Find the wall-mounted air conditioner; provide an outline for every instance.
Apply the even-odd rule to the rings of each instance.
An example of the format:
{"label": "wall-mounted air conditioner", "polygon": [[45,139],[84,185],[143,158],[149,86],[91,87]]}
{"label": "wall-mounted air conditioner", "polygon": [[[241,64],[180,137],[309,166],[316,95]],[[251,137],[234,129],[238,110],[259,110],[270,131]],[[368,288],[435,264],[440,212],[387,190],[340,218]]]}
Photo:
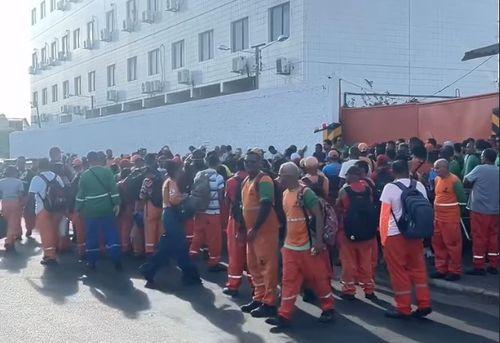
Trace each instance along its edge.
{"label": "wall-mounted air conditioner", "polygon": [[292,67],[290,62],[285,58],[278,58],[276,61],[276,73],[282,75],[290,75]]}
{"label": "wall-mounted air conditioner", "polygon": [[232,59],[232,72],[241,74],[246,73],[248,69],[248,65],[247,58],[243,56],[239,56]]}
{"label": "wall-mounted air conditioner", "polygon": [[181,84],[191,84],[191,73],[189,69],[182,69],[178,71],[178,83]]}
{"label": "wall-mounted air conditioner", "polygon": [[107,101],[118,102],[119,100],[119,92],[116,90],[108,90],[107,93]]}

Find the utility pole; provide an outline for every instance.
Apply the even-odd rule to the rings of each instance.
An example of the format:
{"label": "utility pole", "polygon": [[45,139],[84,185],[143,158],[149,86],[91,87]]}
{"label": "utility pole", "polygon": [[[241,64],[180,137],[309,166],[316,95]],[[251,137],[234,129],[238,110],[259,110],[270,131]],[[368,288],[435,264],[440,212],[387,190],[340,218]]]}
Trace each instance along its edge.
{"label": "utility pole", "polygon": [[259,88],[260,68],[261,52],[261,48],[266,45],[266,43],[262,43],[251,47],[254,49],[256,67],[255,72],[255,84],[257,90]]}

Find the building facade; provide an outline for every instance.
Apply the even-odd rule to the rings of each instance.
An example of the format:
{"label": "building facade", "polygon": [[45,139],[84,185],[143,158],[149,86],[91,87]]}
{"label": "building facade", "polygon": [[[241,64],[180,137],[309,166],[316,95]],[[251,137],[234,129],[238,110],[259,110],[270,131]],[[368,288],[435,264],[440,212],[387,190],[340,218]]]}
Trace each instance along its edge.
{"label": "building facade", "polygon": [[[406,94],[411,95],[473,95],[498,90],[498,58],[491,58],[467,76],[460,78],[483,60],[460,62],[465,51],[498,41],[497,1],[491,0],[473,2],[466,0],[385,0],[381,1],[359,0],[102,0],[32,0],[32,90],[32,130],[13,134],[11,148],[13,154],[45,154],[47,147],[57,144],[67,151],[82,153],[90,149],[112,148],[118,152],[128,152],[142,146],[153,150],[167,143],[182,152],[191,144],[230,144],[236,146],[310,144],[321,138],[311,132],[322,123],[338,120],[339,100],[345,92]],[[361,106],[365,96],[350,100]]]}

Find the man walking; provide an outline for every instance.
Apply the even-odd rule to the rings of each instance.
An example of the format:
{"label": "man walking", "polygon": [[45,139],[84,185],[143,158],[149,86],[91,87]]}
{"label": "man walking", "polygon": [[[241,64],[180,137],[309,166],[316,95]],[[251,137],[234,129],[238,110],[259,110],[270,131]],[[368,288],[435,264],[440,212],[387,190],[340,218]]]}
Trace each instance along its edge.
{"label": "man walking", "polygon": [[89,269],[95,269],[95,265],[99,255],[99,237],[104,236],[108,254],[115,264],[115,268],[119,271],[122,267],[121,262],[121,254],[119,234],[116,218],[119,212],[120,198],[115,180],[111,170],[101,165],[98,153],[94,152],[89,152],[87,158],[90,168],[81,174],[76,202],[76,210],[81,213],[85,220],[86,234],[86,253],[87,265]]}

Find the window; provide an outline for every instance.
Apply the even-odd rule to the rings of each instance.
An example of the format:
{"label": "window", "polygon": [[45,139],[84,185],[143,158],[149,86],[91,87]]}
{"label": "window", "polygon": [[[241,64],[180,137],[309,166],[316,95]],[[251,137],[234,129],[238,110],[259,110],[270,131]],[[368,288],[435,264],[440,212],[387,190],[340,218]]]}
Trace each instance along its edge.
{"label": "window", "polygon": [[214,53],[213,48],[213,30],[210,30],[199,34],[199,60],[202,61],[208,60],[213,58]]}
{"label": "window", "polygon": [[158,11],[158,1],[156,0],[148,0],[147,3],[147,10],[150,11],[154,11],[154,12]]}
{"label": "window", "polygon": [[50,10],[51,12],[55,10],[56,8],[56,0],[50,0]]}
{"label": "window", "polygon": [[31,11],[31,25],[35,25],[36,23],[37,17],[36,8],[33,8]]}
{"label": "window", "polygon": [[94,21],[91,21],[87,23],[87,40],[90,44],[91,43],[94,41]]}
{"label": "window", "polygon": [[55,60],[56,58],[57,60],[57,42],[55,41],[51,43],[51,59]]}
{"label": "window", "polygon": [[172,44],[172,69],[176,69],[184,67],[184,40],[182,40]]}
{"label": "window", "polygon": [[137,21],[137,17],[136,0],[128,0],[126,5],[127,13],[127,19],[132,21],[135,22]]}
{"label": "window", "polygon": [[46,47],[45,47],[41,49],[41,62],[44,63],[47,61],[47,52]]}
{"label": "window", "polygon": [[94,92],[96,88],[95,87],[95,71],[92,71],[88,73],[88,91],[90,92]]}
{"label": "window", "polygon": [[115,86],[115,65],[113,64],[114,65],[109,65],[107,68],[107,86],[110,87]]}
{"label": "window", "polygon": [[137,80],[137,57],[132,57],[127,60],[127,79],[128,81],[132,81]]}
{"label": "window", "polygon": [[43,89],[42,90],[42,105],[47,105],[48,99],[48,90],[49,89],[45,88]]}
{"label": "window", "polygon": [[277,40],[280,35],[289,36],[290,34],[290,5],[288,2],[281,5],[274,7],[269,10],[270,31],[269,40],[273,41]]}
{"label": "window", "polygon": [[46,17],[46,2],[44,1],[43,0],[40,4],[40,18],[42,19]]}
{"label": "window", "polygon": [[240,51],[243,50],[248,49],[249,45],[248,22],[248,17],[231,23],[231,46],[232,52]]}
{"label": "window", "polygon": [[61,40],[61,44],[62,48],[61,51],[65,53],[69,51],[70,50],[69,41],[69,32],[68,34],[64,35]]}
{"label": "window", "polygon": [[38,92],[34,91],[36,92],[33,92],[32,97],[32,102],[33,106],[37,106],[38,104]]}
{"label": "window", "polygon": [[57,102],[58,100],[58,85],[56,84],[52,86],[52,102]]}
{"label": "window", "polygon": [[73,49],[77,49],[80,48],[80,29],[78,28],[73,31]]}
{"label": "window", "polygon": [[82,94],[81,89],[81,76],[79,76],[74,78],[74,95],[79,96]]}
{"label": "window", "polygon": [[33,68],[37,68],[38,66],[38,57],[36,52],[35,51],[32,55],[32,66]]}
{"label": "window", "polygon": [[69,98],[70,93],[69,90],[69,81],[67,80],[63,82],[63,99],[65,99]]}
{"label": "window", "polygon": [[115,19],[114,10],[109,10],[111,11],[106,12],[106,28],[108,32],[112,32],[116,30]]}
{"label": "window", "polygon": [[149,52],[148,55],[148,75],[153,75],[158,74],[159,70],[159,49],[155,49],[155,50]]}

